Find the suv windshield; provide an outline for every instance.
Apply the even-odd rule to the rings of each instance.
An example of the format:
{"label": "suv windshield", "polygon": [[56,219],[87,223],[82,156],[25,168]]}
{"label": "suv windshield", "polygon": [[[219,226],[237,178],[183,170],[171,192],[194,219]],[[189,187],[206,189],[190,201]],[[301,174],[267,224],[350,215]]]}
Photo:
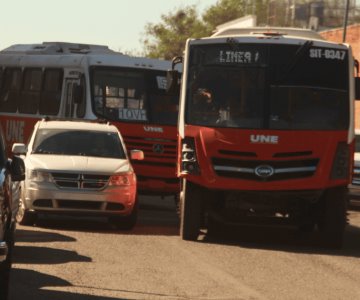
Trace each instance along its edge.
{"label": "suv windshield", "polygon": [[36,134],[32,153],[37,154],[75,155],[125,159],[126,157],[118,133],[110,132],[75,130],[55,129],[39,129]]}
{"label": "suv windshield", "polygon": [[166,93],[166,71],[142,70],[126,70],[118,68],[92,68],[92,99],[95,112],[99,117],[115,121],[148,123],[168,125],[176,125],[178,112],[178,97],[175,95],[170,95]]}
{"label": "suv windshield", "polygon": [[307,43],[302,46],[296,45],[262,44],[238,44],[232,43],[212,45],[194,45],[190,52],[190,61],[187,91],[186,120],[188,124],[216,127],[227,127],[257,129],[304,130],[342,130],[347,128],[349,123],[349,108],[347,51],[342,49],[314,47],[311,43]]}

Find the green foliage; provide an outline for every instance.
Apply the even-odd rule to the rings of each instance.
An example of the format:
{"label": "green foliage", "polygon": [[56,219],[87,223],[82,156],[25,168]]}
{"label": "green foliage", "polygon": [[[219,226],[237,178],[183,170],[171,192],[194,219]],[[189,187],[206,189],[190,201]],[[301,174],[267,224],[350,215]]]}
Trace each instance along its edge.
{"label": "green foliage", "polygon": [[[182,55],[187,38],[196,38],[210,36],[215,29],[219,25],[247,15],[256,15],[258,26],[291,26],[304,27],[308,26],[308,20],[304,19],[294,19],[294,14],[292,2],[288,0],[218,0],[215,4],[206,9],[202,15],[199,15],[196,6],[187,6],[179,8],[171,13],[165,14],[161,16],[161,20],[158,24],[148,23],[146,26],[143,42],[145,55],[154,58],[158,58],[171,59],[175,56]],[[324,16],[324,20],[326,20],[326,26],[332,27],[341,25],[343,19],[344,9],[344,0],[325,0],[324,4],[327,9]],[[310,8],[309,4],[316,1],[306,0],[296,0],[296,5],[299,9],[301,5],[309,14]],[[352,20],[356,20],[360,19],[359,14],[352,13]]]}
{"label": "green foliage", "polygon": [[145,35],[148,37],[143,40],[145,53],[148,57],[157,58],[171,59],[175,56],[183,55],[182,54],[186,40],[188,37],[196,38],[210,35],[204,24],[199,18],[195,6],[189,6],[184,8],[179,9],[173,13],[161,16],[161,22],[158,24],[147,23],[145,30]]}
{"label": "green foliage", "polygon": [[196,38],[210,36],[217,26],[227,22],[244,16],[250,14],[257,14],[259,23],[266,23],[268,0],[218,0],[216,4],[211,6],[204,12],[202,16],[199,16],[196,6],[188,6],[180,8],[173,12],[161,16],[161,22],[156,24],[152,23],[148,23],[145,28],[145,36],[143,40],[144,54],[149,57],[156,58],[171,59],[175,56],[182,55],[187,38]]}
{"label": "green foliage", "polygon": [[203,20],[210,32],[212,31],[219,25],[238,18],[242,17],[246,15],[246,0],[219,0],[216,4],[210,7],[203,15]]}

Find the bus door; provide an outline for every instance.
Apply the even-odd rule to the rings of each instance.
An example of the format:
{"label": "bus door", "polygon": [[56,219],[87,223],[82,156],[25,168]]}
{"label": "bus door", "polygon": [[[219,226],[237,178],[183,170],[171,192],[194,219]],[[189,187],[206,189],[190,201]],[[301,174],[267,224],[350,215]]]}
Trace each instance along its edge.
{"label": "bus door", "polygon": [[83,77],[79,76],[78,78],[65,78],[65,90],[64,113],[64,118],[80,118],[84,117],[85,111],[85,93],[84,82]]}

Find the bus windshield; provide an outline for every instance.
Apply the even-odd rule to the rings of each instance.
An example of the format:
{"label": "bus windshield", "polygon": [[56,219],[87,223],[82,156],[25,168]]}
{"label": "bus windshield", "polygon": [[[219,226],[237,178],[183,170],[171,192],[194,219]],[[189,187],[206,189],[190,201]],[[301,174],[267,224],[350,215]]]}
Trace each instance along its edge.
{"label": "bus windshield", "polygon": [[190,52],[190,61],[187,87],[186,120],[187,124],[215,127],[224,127],[258,129],[301,130],[342,130],[348,128],[349,120],[348,65],[347,50],[315,47],[310,44],[303,45],[255,44],[218,44],[216,45],[201,45],[193,46]]}
{"label": "bus windshield", "polygon": [[91,77],[92,101],[95,114],[102,118],[115,121],[142,123],[149,123],[165,125],[176,125],[178,112],[178,97],[175,95],[170,95],[166,93],[166,71],[146,70],[137,69],[135,70],[126,70],[118,68],[92,68]]}

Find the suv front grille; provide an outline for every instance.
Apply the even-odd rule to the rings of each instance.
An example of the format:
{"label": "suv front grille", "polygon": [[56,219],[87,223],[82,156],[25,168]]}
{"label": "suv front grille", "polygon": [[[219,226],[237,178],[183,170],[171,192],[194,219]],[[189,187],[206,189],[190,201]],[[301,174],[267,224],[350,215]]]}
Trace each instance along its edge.
{"label": "suv front grille", "polygon": [[85,174],[63,173],[52,173],[52,176],[55,183],[59,188],[85,189],[98,190],[104,189],[108,183],[110,176],[108,175]]}

